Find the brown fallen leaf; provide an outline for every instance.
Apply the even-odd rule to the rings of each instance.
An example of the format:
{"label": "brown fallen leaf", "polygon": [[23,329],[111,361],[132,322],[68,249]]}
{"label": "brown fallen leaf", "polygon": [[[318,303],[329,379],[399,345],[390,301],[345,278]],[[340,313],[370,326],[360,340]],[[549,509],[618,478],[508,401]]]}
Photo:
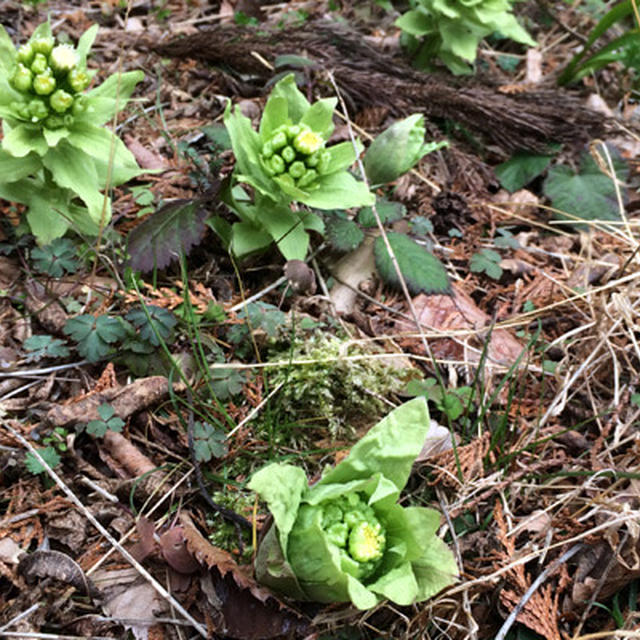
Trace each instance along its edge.
{"label": "brown fallen leaf", "polygon": [[195,527],[187,514],[183,511],[180,516],[187,548],[202,565],[206,566],[209,570],[202,578],[201,585],[206,594],[210,610],[205,613],[214,619],[217,633],[241,640],[265,640],[282,636],[305,635],[309,622],[301,615],[283,603],[267,590],[258,586],[245,567],[240,567],[229,553],[212,545],[200,533]]}
{"label": "brown fallen leaf", "polygon": [[[427,330],[443,331],[443,337],[434,339],[434,353],[439,356],[469,364],[476,364],[480,361],[484,347],[483,343],[490,329],[490,317],[483,311],[478,308],[472,298],[463,291],[456,282],[452,287],[453,295],[418,295],[413,302],[420,323]],[[525,347],[506,329],[494,329],[491,333],[485,366],[496,364],[509,367],[517,360]],[[401,331],[410,332],[415,331],[415,326],[403,318],[396,323],[396,328]],[[446,332],[462,332],[469,331],[469,335],[462,335],[455,339],[446,336]]]}
{"label": "brown fallen leaf", "polygon": [[85,574],[81,567],[65,553],[53,550],[37,550],[22,557],[18,566],[18,571],[30,585],[41,579],[52,578],[70,585],[94,599],[99,599],[102,595],[90,579]]}

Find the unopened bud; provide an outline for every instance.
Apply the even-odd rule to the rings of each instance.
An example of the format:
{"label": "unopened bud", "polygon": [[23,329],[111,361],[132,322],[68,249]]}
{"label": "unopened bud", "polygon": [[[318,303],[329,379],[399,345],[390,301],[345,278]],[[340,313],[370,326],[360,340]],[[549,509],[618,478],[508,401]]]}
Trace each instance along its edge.
{"label": "unopened bud", "polygon": [[42,99],[37,98],[30,101],[28,107],[29,112],[31,121],[35,123],[45,119],[49,114],[49,110],[46,105]]}
{"label": "unopened bud", "polygon": [[33,61],[30,68],[34,74],[40,74],[45,73],[48,69],[48,62],[46,57],[41,53],[37,53],[34,57]]}
{"label": "unopened bud", "polygon": [[53,110],[61,114],[65,112],[73,105],[74,101],[73,96],[67,92],[61,89],[57,89],[51,96],[50,101],[50,105]]}
{"label": "unopened bud", "polygon": [[52,93],[55,89],[56,83],[55,79],[51,73],[43,73],[37,75],[34,79],[32,84],[34,92],[40,95],[48,95]]}
{"label": "unopened bud", "polygon": [[33,74],[24,64],[20,63],[16,68],[11,79],[11,85],[17,90],[23,92],[27,92],[31,90],[32,86]]}
{"label": "unopened bud", "polygon": [[76,67],[70,71],[67,77],[67,81],[74,92],[79,93],[85,90],[89,86],[91,79],[87,71]]}
{"label": "unopened bud", "polygon": [[296,157],[296,153],[293,147],[287,145],[282,149],[281,153],[280,153],[284,161],[288,164],[294,161]]}
{"label": "unopened bud", "polygon": [[37,53],[47,56],[50,54],[54,46],[55,42],[53,37],[41,37],[30,40],[31,47],[34,53],[39,54]]}
{"label": "unopened bud", "polygon": [[18,48],[16,57],[18,62],[28,66],[32,63],[34,56],[34,52],[32,47],[30,43],[26,43]]}

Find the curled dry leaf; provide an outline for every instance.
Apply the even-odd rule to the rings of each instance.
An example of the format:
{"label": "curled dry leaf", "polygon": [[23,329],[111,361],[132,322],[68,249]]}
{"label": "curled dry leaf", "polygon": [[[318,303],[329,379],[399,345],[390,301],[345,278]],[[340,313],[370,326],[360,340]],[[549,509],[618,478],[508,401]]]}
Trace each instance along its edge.
{"label": "curled dry leaf", "polygon": [[304,634],[308,624],[305,618],[279,600],[264,588],[259,587],[245,567],[240,567],[229,553],[210,544],[194,526],[187,514],[183,512],[180,517],[187,548],[201,564],[209,568],[209,572],[204,575],[201,584],[213,611],[207,611],[207,615],[213,617],[217,625],[216,632],[241,640],[265,640],[282,636]]}
{"label": "curled dry leaf", "polygon": [[94,599],[99,599],[102,595],[90,578],[85,575],[81,567],[67,555],[59,551],[49,550],[50,551],[38,550],[23,556],[18,565],[18,571],[28,583],[32,584],[43,578],[53,578],[70,585]]}

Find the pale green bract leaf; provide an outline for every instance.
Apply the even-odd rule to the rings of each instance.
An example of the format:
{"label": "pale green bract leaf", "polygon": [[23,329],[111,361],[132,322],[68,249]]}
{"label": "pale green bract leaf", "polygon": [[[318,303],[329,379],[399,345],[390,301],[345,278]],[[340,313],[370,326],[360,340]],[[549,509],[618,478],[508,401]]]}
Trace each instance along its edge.
{"label": "pale green bract leaf", "polygon": [[407,481],[414,461],[422,449],[430,423],[429,413],[426,402],[420,402],[421,398],[417,398],[402,405],[390,413],[367,433],[351,450],[349,455],[332,470],[324,475],[318,484],[336,484],[358,479],[365,479],[378,472],[393,482],[399,491],[403,488]]}
{"label": "pale green bract leaf", "polygon": [[9,73],[11,70],[15,61],[16,51],[12,41],[5,29],[1,24],[0,27],[0,72]]}
{"label": "pale green bract leaf", "polygon": [[283,98],[287,102],[288,108],[288,116],[294,123],[298,123],[311,106],[308,101],[296,86],[295,78],[295,74],[288,74],[274,86],[271,96]]}
{"label": "pale green bract leaf", "polygon": [[78,56],[79,62],[84,65],[89,52],[96,38],[99,28],[97,24],[94,25],[84,32],[78,41],[76,49]]}
{"label": "pale green bract leaf", "polygon": [[277,215],[270,215],[263,218],[262,223],[276,244],[279,250],[286,260],[304,260],[309,244],[309,237],[300,216],[285,206],[278,207]]}
{"label": "pale green bract leaf", "polygon": [[271,94],[265,106],[260,123],[259,132],[260,138],[264,141],[268,140],[271,136],[274,130],[280,126],[288,123],[288,104],[284,97]]}
{"label": "pale green bract leaf", "polygon": [[4,137],[2,141],[2,148],[10,154],[16,157],[23,157],[35,151],[38,155],[43,156],[48,152],[49,146],[43,136],[40,128],[36,126],[24,124],[19,124],[14,127],[9,127],[6,121],[3,122]]}
{"label": "pale green bract leaf", "polygon": [[15,157],[0,148],[0,174],[3,182],[15,182],[23,178],[36,172],[41,166],[41,162],[35,154],[28,154],[25,156]]}
{"label": "pale green bract leaf", "polygon": [[333,117],[333,113],[337,103],[337,98],[327,98],[316,101],[300,119],[300,124],[307,125],[309,128],[322,136],[324,140],[328,140],[334,130]]}
{"label": "pale green bract leaf", "polygon": [[361,153],[363,146],[361,142],[356,140],[356,146],[354,149],[354,145],[350,140],[328,147],[327,150],[330,155],[330,166],[332,170],[332,173],[343,171],[352,166],[356,159],[356,150],[357,148],[357,154]]}
{"label": "pale green bract leaf", "polygon": [[116,113],[124,109],[137,84],[144,79],[144,73],[140,71],[132,71],[119,74],[113,74],[100,85],[86,94],[88,106],[85,113],[76,117],[76,121],[85,121],[95,126],[104,124],[113,118]]}

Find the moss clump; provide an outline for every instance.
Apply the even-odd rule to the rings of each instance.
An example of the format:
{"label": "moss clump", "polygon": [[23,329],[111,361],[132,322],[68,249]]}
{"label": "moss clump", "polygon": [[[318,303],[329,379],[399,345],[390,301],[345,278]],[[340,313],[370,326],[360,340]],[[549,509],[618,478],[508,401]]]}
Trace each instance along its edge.
{"label": "moss clump", "polygon": [[[391,364],[391,360],[377,357],[375,353],[349,341],[318,331],[296,343],[292,350],[276,352],[270,355],[270,361],[290,362],[269,375],[270,388],[283,384],[277,396],[276,404],[281,422],[327,424],[333,437],[351,434],[351,427],[365,419],[369,424],[381,415],[385,406],[382,398],[401,390],[416,373],[414,369],[400,368]],[[300,361],[313,361],[308,364],[295,364]]]}

